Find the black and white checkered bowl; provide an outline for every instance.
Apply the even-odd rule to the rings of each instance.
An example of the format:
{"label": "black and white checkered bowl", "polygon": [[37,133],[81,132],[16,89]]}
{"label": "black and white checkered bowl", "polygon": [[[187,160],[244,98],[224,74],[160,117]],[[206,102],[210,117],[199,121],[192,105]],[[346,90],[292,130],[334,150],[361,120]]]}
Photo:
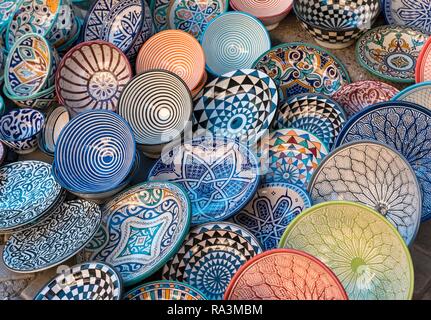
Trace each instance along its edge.
{"label": "black and white checkered bowl", "polygon": [[369,30],[380,12],[380,0],[295,0],[294,5],[294,11],[301,24],[315,39],[317,43],[327,48],[338,49],[347,47],[353,44],[355,40],[368,30]]}

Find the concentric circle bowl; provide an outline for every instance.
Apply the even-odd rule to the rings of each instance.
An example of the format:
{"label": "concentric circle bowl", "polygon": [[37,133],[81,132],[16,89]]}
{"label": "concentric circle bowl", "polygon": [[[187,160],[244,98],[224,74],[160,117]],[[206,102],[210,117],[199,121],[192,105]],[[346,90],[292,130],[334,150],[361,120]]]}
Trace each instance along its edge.
{"label": "concentric circle bowl", "polygon": [[101,192],[110,190],[121,183],[131,171],[135,157],[135,145],[134,136],[127,122],[112,111],[89,111],[81,114],[72,119],[63,129],[59,136],[55,150],[54,163],[57,169],[58,179],[65,189],[81,193]]}
{"label": "concentric circle bowl", "polygon": [[52,156],[54,155],[55,147],[59,136],[62,130],[70,120],[70,116],[66,108],[62,106],[58,106],[50,111],[47,115],[42,131],[39,137],[38,143],[40,150],[49,155]]}
{"label": "concentric circle bowl", "polygon": [[116,111],[120,95],[132,77],[132,69],[128,60],[123,52],[109,42],[101,41],[92,41],[79,44],[70,50],[63,58],[58,69],[56,76],[56,91],[60,103],[68,108],[72,116],[85,111],[94,110],[105,110]]}
{"label": "concentric circle bowl", "polygon": [[346,0],[333,0],[329,1],[321,0],[298,0],[294,2],[294,10],[297,17],[303,26],[315,39],[318,44],[333,49],[339,49],[347,47],[353,44],[355,40],[370,28],[380,13],[380,0]]}
{"label": "concentric circle bowl", "polygon": [[4,114],[0,119],[0,140],[6,145],[14,150],[17,154],[26,154],[34,151],[37,147],[38,139],[38,135],[41,131],[43,127],[45,119],[42,113],[33,109],[16,109]]}
{"label": "concentric circle bowl", "polygon": [[175,139],[181,135],[191,118],[192,108],[192,100],[190,92],[187,86],[183,80],[175,74],[164,70],[151,70],[134,77],[127,85],[120,98],[118,106],[118,113],[128,121],[135,135],[137,144],[148,145],[161,145]]}
{"label": "concentric circle bowl", "polygon": [[156,34],[146,41],[139,51],[136,64],[136,71],[138,74],[152,69],[159,69],[171,71],[181,77],[186,83],[190,90],[194,90],[199,84],[205,72],[205,55],[200,44],[194,37],[187,33],[179,30],[166,30]]}
{"label": "concentric circle bowl", "polygon": [[254,16],[261,20],[268,30],[272,30],[276,28],[281,21],[288,15],[292,8],[294,0],[231,0],[230,3],[231,7],[235,10],[245,12]]}
{"label": "concentric circle bowl", "polygon": [[280,243],[280,248],[290,248],[304,251],[318,259],[328,266],[340,280],[351,300],[394,300],[411,299],[413,294],[414,274],[412,262],[409,251],[402,238],[393,226],[382,215],[366,206],[352,202],[342,201],[334,201],[315,205],[298,216],[287,228]]}
{"label": "concentric circle bowl", "polygon": [[241,12],[229,12],[223,14],[211,21],[203,34],[201,43],[205,53],[207,68],[208,71],[216,76],[238,69],[251,68],[255,60],[260,57],[263,53],[271,48],[271,42],[268,32],[262,23],[252,16]]}

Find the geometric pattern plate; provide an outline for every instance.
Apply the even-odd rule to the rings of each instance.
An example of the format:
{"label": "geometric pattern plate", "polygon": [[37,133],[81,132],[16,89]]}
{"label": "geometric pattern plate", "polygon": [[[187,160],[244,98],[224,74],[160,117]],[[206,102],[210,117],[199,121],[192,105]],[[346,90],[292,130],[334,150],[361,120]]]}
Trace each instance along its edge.
{"label": "geometric pattern plate", "polygon": [[257,254],[261,253],[262,250],[256,238],[245,229],[234,224],[222,222],[223,223],[209,223],[198,226],[192,229],[177,253],[165,266],[163,270],[163,279],[174,280],[186,283],[201,291],[209,300],[221,300],[230,281],[239,268],[248,260]]}
{"label": "geometric pattern plate", "polygon": [[126,293],[124,299],[127,300],[206,300],[205,296],[196,289],[184,283],[173,281],[158,281],[144,284]]}
{"label": "geometric pattern plate", "polygon": [[308,209],[296,218],[287,228],[280,243],[280,248],[290,248],[304,251],[318,259],[330,268],[342,283],[350,300],[403,300],[412,298],[414,282],[414,273],[411,257],[408,249],[402,238],[393,226],[380,214],[368,207],[360,204],[344,201],[335,201],[318,204]]}

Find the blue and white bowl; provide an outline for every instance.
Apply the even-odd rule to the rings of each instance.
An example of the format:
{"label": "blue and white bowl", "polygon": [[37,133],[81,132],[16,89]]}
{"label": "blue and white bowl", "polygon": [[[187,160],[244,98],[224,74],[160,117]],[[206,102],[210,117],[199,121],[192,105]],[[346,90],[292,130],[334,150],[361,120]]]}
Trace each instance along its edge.
{"label": "blue and white bowl", "polygon": [[383,12],[386,22],[391,25],[399,25],[413,27],[421,29],[426,32],[431,33],[431,25],[429,21],[431,17],[430,10],[430,2],[427,0],[382,0]]}
{"label": "blue and white bowl", "polygon": [[57,170],[57,179],[64,188],[73,192],[84,193],[96,193],[111,190],[124,181],[131,171],[135,158],[136,145],[133,133],[127,122],[121,117],[113,112],[100,110],[81,113],[70,121],[63,129],[55,146],[54,163]]}
{"label": "blue and white bowl", "polygon": [[39,111],[32,109],[16,109],[4,114],[0,119],[0,140],[6,145],[19,154],[25,154],[30,153],[36,149],[38,144],[38,135],[41,131],[45,120],[44,115]]}
{"label": "blue and white bowl", "polygon": [[205,53],[207,65],[207,70],[215,76],[219,76],[225,73],[238,69],[251,68],[255,60],[265,52],[271,48],[271,41],[267,30],[263,24],[256,18],[243,12],[227,12],[212,20],[208,25],[202,37],[201,43]]}

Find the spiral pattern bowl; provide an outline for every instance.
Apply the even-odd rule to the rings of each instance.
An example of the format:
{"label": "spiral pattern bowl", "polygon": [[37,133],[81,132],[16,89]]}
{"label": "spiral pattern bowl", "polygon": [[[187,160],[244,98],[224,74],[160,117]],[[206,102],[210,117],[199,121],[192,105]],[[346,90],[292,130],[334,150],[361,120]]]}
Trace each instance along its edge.
{"label": "spiral pattern bowl", "polygon": [[132,69],[126,56],[116,47],[109,42],[101,41],[92,41],[79,44],[69,51],[63,58],[56,74],[56,91],[60,103],[68,108],[72,116],[84,111],[93,110],[105,110],[116,111],[119,98],[126,85],[132,79]]}
{"label": "spiral pattern bowl", "polygon": [[133,133],[125,120],[113,112],[99,110],[85,112],[72,119],[63,129],[60,135],[55,148],[54,163],[57,170],[58,181],[65,189],[81,193],[102,192],[113,188],[121,183],[131,171],[135,157],[135,143]]}
{"label": "spiral pattern bowl", "polygon": [[209,72],[216,76],[238,69],[251,68],[255,60],[272,47],[268,32],[262,23],[252,16],[241,12],[229,12],[219,16],[210,23],[204,33],[201,42],[205,53],[207,69]]}
{"label": "spiral pattern bowl", "polygon": [[137,57],[136,70],[138,74],[153,69],[161,69],[170,71],[176,74],[184,80],[188,86],[190,90],[194,90],[199,84],[205,72],[205,56],[202,47],[196,39],[188,33],[178,30],[167,30],[158,33],[145,42],[141,48]]}

